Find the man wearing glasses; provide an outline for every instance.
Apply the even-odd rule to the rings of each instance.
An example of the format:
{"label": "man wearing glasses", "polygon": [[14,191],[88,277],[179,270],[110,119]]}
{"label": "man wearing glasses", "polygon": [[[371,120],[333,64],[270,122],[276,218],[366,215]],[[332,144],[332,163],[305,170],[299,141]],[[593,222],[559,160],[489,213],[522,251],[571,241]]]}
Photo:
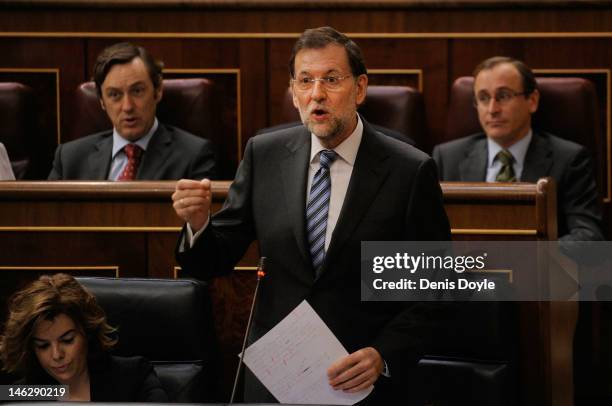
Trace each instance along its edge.
{"label": "man wearing glasses", "polygon": [[556,180],[558,195],[558,232],[561,240],[572,241],[602,240],[601,223],[602,217],[591,157],[585,148],[577,144],[544,132],[534,132],[531,127],[531,115],[538,109],[539,93],[533,72],[523,62],[507,57],[492,57],[479,64],[474,71],[474,103],[484,132],[438,145],[434,148],[433,157],[438,166],[441,181],[533,182],[542,177],[549,176]]}
{"label": "man wearing glasses", "polygon": [[[339,391],[356,392],[375,385],[367,404],[408,404],[417,398],[419,384],[410,385],[410,393],[406,392],[406,373],[412,372],[428,338],[426,324],[439,322],[430,313],[431,307],[420,304],[360,302],[360,241],[427,240],[449,240],[450,232],[434,162],[430,157],[409,145],[377,132],[357,112],[358,105],[364,102],[368,80],[366,68],[359,47],[346,36],[327,26],[305,31],[295,44],[289,63],[293,101],[304,125],[262,134],[250,139],[223,209],[210,218],[211,186],[209,181],[179,180],[172,200],[175,211],[187,224],[180,238],[178,260],[184,271],[193,276],[203,278],[229,273],[253,240],[258,240],[261,255],[267,257],[267,276],[262,280],[249,343],[254,342],[279,322],[304,300],[308,301],[348,351],[349,355],[329,365],[327,373],[330,386]],[[273,402],[274,398],[247,370],[244,400],[251,402]],[[398,387],[403,398],[394,401],[392,387]]]}

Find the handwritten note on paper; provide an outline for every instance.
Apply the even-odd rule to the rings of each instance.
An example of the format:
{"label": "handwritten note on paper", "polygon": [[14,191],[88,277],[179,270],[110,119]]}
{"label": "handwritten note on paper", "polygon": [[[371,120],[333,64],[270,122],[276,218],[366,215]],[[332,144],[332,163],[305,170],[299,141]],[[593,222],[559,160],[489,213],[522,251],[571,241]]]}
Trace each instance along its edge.
{"label": "handwritten note on paper", "polygon": [[245,350],[244,362],[280,403],[353,405],[363,399],[371,392],[372,388],[356,393],[346,393],[340,390],[336,391],[328,384],[327,370],[331,364],[348,353],[323,321],[305,300],[271,330]]}

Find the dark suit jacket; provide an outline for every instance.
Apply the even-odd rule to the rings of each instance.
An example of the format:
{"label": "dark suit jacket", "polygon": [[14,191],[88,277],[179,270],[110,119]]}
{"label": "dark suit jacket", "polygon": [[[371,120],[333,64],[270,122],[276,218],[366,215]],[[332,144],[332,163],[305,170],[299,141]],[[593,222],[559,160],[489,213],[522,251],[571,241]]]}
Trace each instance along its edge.
{"label": "dark suit jacket", "polygon": [[[577,144],[546,133],[534,133],[526,154],[521,182],[535,182],[540,178],[550,176],[557,182],[558,219],[558,231],[561,240],[572,241],[604,240],[601,229],[602,219],[601,205],[594,175],[591,157],[585,148]],[[438,145],[434,148],[433,157],[437,164],[441,181],[467,181],[480,182],[486,180],[486,169],[488,153],[485,133],[480,133]]]}
{"label": "dark suit jacket", "polygon": [[[139,167],[136,179],[142,180],[175,180],[183,178],[195,179],[210,178],[215,179],[215,155],[211,141],[196,136],[175,127],[159,123],[159,127],[151,139]],[[49,175],[48,180],[106,180],[110,169],[113,139],[112,130],[108,130],[81,138],[58,146],[56,150],[52,169]]]}
{"label": "dark suit jacket", "polygon": [[[91,401],[98,402],[167,402],[168,398],[151,364],[144,357],[122,357],[106,355],[96,361],[89,360],[90,390]],[[55,380],[42,371],[40,375],[27,378],[22,383],[29,384],[58,384]]]}
{"label": "dark suit jacket", "polygon": [[[364,120],[364,131],[342,210],[333,234],[319,278],[315,278],[308,247],[305,226],[306,189],[311,144],[309,131],[303,126],[262,134],[250,139],[223,209],[215,215],[192,249],[177,253],[179,262],[186,273],[203,278],[229,273],[253,240],[258,239],[261,255],[267,257],[266,277],[262,280],[250,338],[251,343],[272,328],[305,299],[309,302],[350,353],[367,346],[375,347],[387,363],[395,380],[405,386],[406,382],[401,380],[402,371],[415,364],[421,354],[423,340],[427,341],[425,325],[432,320],[428,311],[431,307],[420,304],[394,302],[360,302],[360,241],[423,240],[450,240],[449,223],[445,212],[434,162],[430,157],[413,147],[377,132]],[[247,384],[247,401],[271,401],[251,392]]]}
{"label": "dark suit jacket", "polygon": [[90,366],[90,374],[91,396],[92,401],[121,402],[167,402],[168,398],[151,364],[144,357],[122,357],[110,356],[101,363]]}

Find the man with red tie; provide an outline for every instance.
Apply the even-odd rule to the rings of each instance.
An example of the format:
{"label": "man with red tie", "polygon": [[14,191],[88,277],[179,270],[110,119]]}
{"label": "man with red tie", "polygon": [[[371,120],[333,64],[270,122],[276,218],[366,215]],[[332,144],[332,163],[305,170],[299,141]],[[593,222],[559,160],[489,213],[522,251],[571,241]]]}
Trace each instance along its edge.
{"label": "man with red tie", "polygon": [[211,142],[177,128],[159,122],[156,117],[156,108],[162,97],[162,64],[156,61],[144,48],[127,43],[119,43],[104,49],[98,57],[94,67],[94,79],[101,106],[113,124],[113,129],[92,135],[58,146],[49,180],[67,179],[78,180],[167,180],[184,178],[198,179],[215,177],[215,164],[213,148]]}

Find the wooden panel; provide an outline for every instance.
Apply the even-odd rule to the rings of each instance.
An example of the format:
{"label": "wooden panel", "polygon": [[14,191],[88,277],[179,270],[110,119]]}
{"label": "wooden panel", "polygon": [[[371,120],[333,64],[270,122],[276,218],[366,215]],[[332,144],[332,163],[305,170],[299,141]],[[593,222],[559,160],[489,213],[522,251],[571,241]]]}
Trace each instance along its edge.
{"label": "wooden panel", "polygon": [[[21,133],[20,138],[21,150],[29,151],[31,155],[31,163],[25,175],[26,178],[47,178],[51,161],[51,155],[56,146],[59,135],[60,100],[59,89],[60,81],[59,68],[32,68],[22,67],[8,68],[0,68],[0,82],[15,82],[22,83],[30,87],[34,93],[34,100],[27,117],[28,123],[22,123],[30,127]],[[8,153],[12,157],[10,149]]]}
{"label": "wooden panel", "polygon": [[287,89],[289,85],[289,71],[288,64],[293,44],[296,39],[278,39],[267,43],[267,51],[269,63],[269,72],[270,78],[268,82],[268,92],[269,96],[268,103],[269,107],[267,120],[271,126],[283,123],[282,115],[283,105]]}
{"label": "wooden panel", "polygon": [[124,277],[131,276],[146,276],[146,249],[144,233],[128,233],[70,232],[24,232],[0,232],[0,241],[3,245],[3,249],[0,255],[0,263],[4,267],[19,267],[23,266],[52,267],[117,267],[118,276]]}
{"label": "wooden panel", "polygon": [[554,5],[524,8],[502,3],[494,7],[488,6],[465,8],[452,1],[453,7],[430,7],[422,1],[420,7],[402,7],[401,3],[391,8],[366,6],[358,7],[251,7],[239,8],[221,5],[203,8],[189,7],[189,2],[178,2],[176,7],[150,8],[145,7],[114,9],[86,6],[79,8],[55,7],[0,6],[2,14],[0,29],[4,31],[156,32],[190,32],[195,33],[218,32],[298,32],[308,27],[327,25],[332,25],[344,32],[520,32],[547,31],[607,31],[612,25],[612,14],[609,3],[595,8],[586,3],[581,7],[555,7]]}
{"label": "wooden panel", "polygon": [[[422,71],[422,91],[426,106],[426,120],[428,131],[420,147],[426,151],[431,151],[435,145],[436,135],[445,130],[445,108],[448,104],[447,93],[448,74],[446,68],[449,64],[448,57],[448,41],[444,40],[430,39],[415,40],[407,39],[401,41],[389,39],[359,39],[358,42],[364,53],[369,69],[417,69]],[[373,84],[377,84],[377,80],[384,82],[378,75],[373,75]],[[409,81],[405,85],[412,85]]]}
{"label": "wooden panel", "polygon": [[221,389],[219,393],[223,394],[223,399],[229,399],[238,362],[237,356],[240,352],[250,308],[256,280],[256,272],[248,271],[236,271],[230,276],[215,278],[211,285],[212,304],[213,308],[215,330],[219,344],[223,366],[222,371]]}
{"label": "wooden panel", "polygon": [[34,178],[46,178],[50,170],[54,150],[61,138],[61,127],[66,122],[60,120],[71,120],[70,115],[61,116],[61,111],[71,111],[73,106],[71,95],[77,84],[83,80],[83,41],[79,39],[44,39],[0,38],[0,48],[3,52],[3,56],[0,60],[0,80],[22,81],[33,89],[38,99],[37,111],[32,112],[32,119],[39,121],[39,131],[34,142],[29,147],[35,149],[38,161],[35,165]]}

